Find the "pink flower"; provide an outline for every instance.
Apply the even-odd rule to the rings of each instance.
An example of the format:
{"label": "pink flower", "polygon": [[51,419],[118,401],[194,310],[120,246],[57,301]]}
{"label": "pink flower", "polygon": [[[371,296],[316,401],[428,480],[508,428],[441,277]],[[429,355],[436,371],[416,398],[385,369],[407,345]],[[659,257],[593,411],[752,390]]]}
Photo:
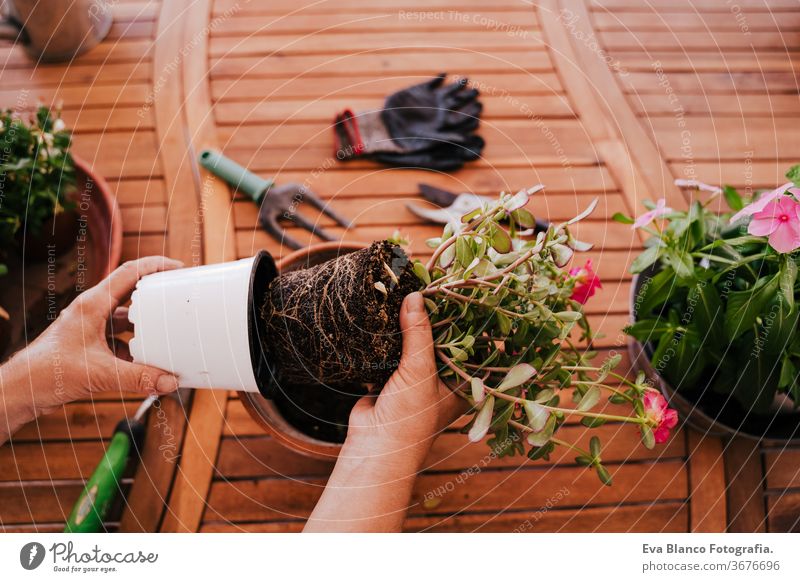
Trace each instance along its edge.
{"label": "pink flower", "polygon": [[637,218],[632,226],[632,229],[640,228],[648,225],[656,218],[672,211],[672,209],[666,206],[666,202],[665,198],[662,198],[657,201],[656,207],[652,210],[646,212]]}
{"label": "pink flower", "polygon": [[675,410],[668,408],[668,404],[665,398],[659,393],[653,390],[649,390],[644,393],[643,401],[646,417],[657,424],[654,430],[655,443],[662,444],[666,442],[670,435],[670,430],[676,426],[678,421],[678,416]]}
{"label": "pink flower", "polygon": [[752,219],[748,227],[749,234],[756,236],[769,236],[769,243],[778,253],[789,253],[800,247],[800,203],[788,196],[779,196],[766,204],[763,209],[753,214]]}
{"label": "pink flower", "polygon": [[730,219],[731,224],[746,216],[750,216],[765,209],[769,203],[788,191],[796,196],[800,195],[800,189],[793,187],[794,183],[790,182],[779,187],[772,191],[763,194],[755,201],[743,208]]}
{"label": "pink flower", "polygon": [[602,288],[600,280],[593,270],[591,260],[587,260],[583,267],[574,267],[569,270],[569,275],[576,278],[577,283],[574,288],[571,298],[579,303],[584,304],[593,296],[598,288]]}

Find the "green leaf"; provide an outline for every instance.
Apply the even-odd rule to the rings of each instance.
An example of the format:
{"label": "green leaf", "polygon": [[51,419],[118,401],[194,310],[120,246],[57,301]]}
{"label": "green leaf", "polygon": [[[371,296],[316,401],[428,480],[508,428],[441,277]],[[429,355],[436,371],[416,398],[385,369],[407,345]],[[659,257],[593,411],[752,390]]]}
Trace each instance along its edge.
{"label": "green leaf", "polygon": [[544,428],[550,414],[546,408],[535,402],[526,400],[523,406],[529,421],[528,423],[534,432],[539,432]]}
{"label": "green leaf", "polygon": [[723,194],[728,205],[730,209],[734,211],[738,211],[742,209],[744,205],[741,197],[737,190],[731,186],[727,185],[723,189]]}
{"label": "green leaf", "polygon": [[783,261],[780,272],[780,289],[788,304],[789,308],[794,308],[795,299],[794,286],[797,278],[798,270],[797,265],[791,257],[787,256]]}
{"label": "green leaf", "polygon": [[797,376],[797,369],[789,356],[784,356],[782,359],[782,364],[778,386],[780,388],[786,388],[790,386],[794,383]]}
{"label": "green leaf", "polygon": [[573,218],[566,222],[566,225],[570,225],[574,224],[587,217],[593,212],[599,202],[599,198],[594,198],[587,208]]}
{"label": "green leaf", "polygon": [[669,249],[666,253],[666,260],[672,267],[679,278],[687,279],[693,277],[694,273],[694,263],[690,254],[686,251],[675,249]]}
{"label": "green leaf", "polygon": [[509,335],[512,328],[512,322],[510,318],[501,312],[497,311],[495,314],[495,318],[500,329],[501,335],[505,336]]}
{"label": "green leaf", "polygon": [[606,486],[610,486],[613,484],[613,480],[610,474],[606,468],[602,465],[597,465],[596,468],[597,474],[602,483]]}
{"label": "green leaf", "polygon": [[492,417],[495,399],[493,395],[488,395],[485,399],[481,408],[477,414],[474,422],[468,433],[469,440],[472,442],[479,442],[486,436],[492,421]]}
{"label": "green leaf", "polygon": [[723,324],[725,317],[724,309],[717,290],[709,281],[701,281],[690,288],[687,300],[688,304],[693,306],[692,321],[700,334],[700,339],[704,347],[719,357],[726,346]]}
{"label": "green leaf", "polygon": [[781,364],[763,350],[759,350],[752,339],[745,345],[749,348],[744,357],[739,358],[738,374],[733,391],[733,395],[736,400],[744,409],[758,414],[768,412],[774,400],[780,378]]}
{"label": "green leaf", "polygon": [[669,267],[665,267],[647,280],[642,283],[635,304],[635,314],[641,316],[650,314],[654,309],[668,300],[676,288],[677,282],[674,270]]}
{"label": "green leaf", "polygon": [[491,234],[491,243],[493,248],[500,253],[509,253],[512,249],[512,243],[509,235],[502,227],[495,227]]}
{"label": "green leaf", "polygon": [[600,388],[597,386],[591,386],[578,403],[577,410],[584,412],[591,410],[599,401],[602,394]]}
{"label": "green leaf", "polygon": [[655,439],[653,431],[651,427],[642,424],[641,429],[641,436],[642,442],[647,449],[653,449],[655,445]]}
{"label": "green leaf", "polygon": [[799,312],[796,306],[789,307],[782,294],[775,296],[769,304],[769,308],[762,318],[762,324],[759,330],[759,343],[767,354],[778,356],[787,351],[797,329]]}
{"label": "green leaf", "polygon": [[558,319],[565,322],[575,322],[579,320],[583,317],[582,313],[578,311],[561,311],[553,314]]}
{"label": "green leaf", "polygon": [[654,341],[657,337],[674,333],[675,329],[671,323],[663,318],[652,318],[635,322],[624,329],[625,333],[633,337],[643,343]]}
{"label": "green leaf", "polygon": [[529,451],[527,455],[529,459],[533,460],[537,460],[543,458],[548,458],[550,453],[554,450],[556,444],[549,442],[542,446],[533,448]]}
{"label": "green leaf", "polygon": [[479,403],[483,401],[485,397],[485,393],[484,384],[481,378],[477,377],[472,377],[470,382],[471,386],[471,392],[473,399],[475,403]]}
{"label": "green leaf", "polygon": [[415,274],[423,283],[427,285],[431,283],[430,275],[426,267],[419,261],[414,261],[412,268]]}
{"label": "green leaf", "polygon": [[601,446],[600,439],[596,436],[592,436],[590,440],[590,449],[591,453],[595,459],[599,460],[601,452]]}
{"label": "green leaf", "polygon": [[653,264],[659,258],[662,248],[658,246],[651,246],[646,249],[634,259],[631,265],[631,273],[640,273]]}
{"label": "green leaf", "polygon": [[474,255],[469,241],[465,236],[461,236],[456,239],[455,246],[456,259],[461,266],[465,268],[473,261]]}
{"label": "green leaf", "polygon": [[535,218],[527,209],[521,208],[512,212],[511,215],[514,220],[520,227],[525,228],[533,228],[535,225]]}
{"label": "green leaf", "polygon": [[779,275],[761,278],[753,288],[742,291],[737,291],[729,293],[727,308],[725,316],[725,331],[729,341],[735,340],[746,331],[752,328],[758,316],[778,289],[779,283]]}
{"label": "green leaf", "polygon": [[515,365],[509,372],[495,390],[503,391],[523,384],[532,378],[536,374],[536,370],[530,364],[524,363]]}
{"label": "green leaf", "polygon": [[612,216],[612,220],[619,223],[626,224],[634,224],[634,219],[623,214],[618,212]]}
{"label": "green leaf", "polygon": [[527,439],[528,443],[533,446],[539,447],[543,446],[549,442],[556,428],[556,424],[557,420],[555,414],[549,416],[544,428],[541,431],[533,433],[529,433]]}
{"label": "green leaf", "polygon": [[800,187],[800,164],[792,166],[787,172],[786,177],[794,183],[796,187]]}

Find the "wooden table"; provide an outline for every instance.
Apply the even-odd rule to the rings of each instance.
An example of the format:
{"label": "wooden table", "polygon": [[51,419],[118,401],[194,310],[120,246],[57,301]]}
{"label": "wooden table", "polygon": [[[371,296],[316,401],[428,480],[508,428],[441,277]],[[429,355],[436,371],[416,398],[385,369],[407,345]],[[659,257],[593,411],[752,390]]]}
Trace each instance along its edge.
{"label": "wooden table", "polygon": [[[532,203],[535,213],[553,219],[570,218],[597,196],[601,201],[593,216],[580,226],[580,238],[597,243],[591,254],[605,287],[589,305],[603,355],[624,351],[630,277],[626,268],[642,244],[629,228],[609,221],[614,212],[639,213],[643,199],[666,196],[672,205],[685,204],[685,194],[671,184],[677,176],[758,189],[781,183],[781,174],[800,154],[794,128],[798,117],[797,54],[800,20],[793,0],[739,0],[740,13],[712,0],[544,0],[533,7],[519,0],[332,1],[276,0],[270,2],[129,0],[113,4],[115,23],[108,40],[71,64],[33,67],[19,48],[1,46],[0,103],[10,106],[63,99],[67,121],[76,129],[76,150],[112,182],[124,216],[126,258],[162,252],[193,264],[245,257],[264,247],[277,256],[288,251],[256,228],[256,208],[198,170],[196,152],[214,146],[262,175],[305,183],[358,223],[351,231],[330,228],[348,240],[374,240],[401,229],[418,257],[428,252],[423,241],[437,232],[405,209],[421,182],[488,195],[544,182],[548,189]],[[800,516],[800,451],[763,449],[739,440],[725,442],[680,429],[668,444],[650,452],[638,446],[630,428],[608,425],[601,429],[615,486],[607,489],[563,453],[548,462],[488,459],[486,445],[471,445],[454,429],[439,437],[416,487],[407,530],[466,531],[781,531],[797,529]],[[108,529],[155,531],[297,531],[320,495],[331,465],[293,455],[265,435],[249,418],[235,394],[199,390],[191,400],[167,399],[151,418],[142,464],[124,482],[125,497]],[[483,92],[485,158],[453,174],[387,169],[367,162],[335,162],[330,122],[338,108],[376,108],[387,93],[442,71],[469,76]],[[118,419],[134,411],[139,397],[116,393],[69,405],[23,430],[0,451],[0,528],[13,531],[59,530],[82,485],[102,453]],[[563,438],[585,438],[580,425],[569,425]],[[292,234],[310,243],[314,237],[292,228]],[[446,492],[431,503],[421,502],[434,491]]]}

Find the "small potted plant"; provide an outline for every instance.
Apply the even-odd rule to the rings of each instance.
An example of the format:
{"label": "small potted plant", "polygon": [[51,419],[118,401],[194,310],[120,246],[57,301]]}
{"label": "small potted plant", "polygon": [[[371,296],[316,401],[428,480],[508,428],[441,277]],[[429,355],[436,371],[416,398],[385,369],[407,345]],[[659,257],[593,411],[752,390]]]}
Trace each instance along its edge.
{"label": "small potted plant", "polygon": [[614,218],[648,234],[644,251],[633,261],[632,322],[628,329],[632,359],[690,421],[701,429],[715,434],[738,433],[761,439],[796,439],[800,420],[797,408],[800,403],[800,335],[798,331],[798,302],[797,279],[800,239],[800,166],[794,166],[788,173],[789,183],[746,201],[730,185],[722,188],[694,182],[678,182],[708,196],[703,201],[696,195],[686,211],[668,208],[664,200],[649,204],[649,210],[637,219],[619,215]]}
{"label": "small potted plant", "polygon": [[[528,454],[531,459],[547,458],[558,445],[575,450],[577,463],[594,468],[603,483],[611,484],[611,475],[602,462],[602,444],[593,436],[585,448],[558,439],[558,431],[568,416],[578,417],[588,428],[611,422],[632,423],[646,446],[665,441],[677,421],[661,395],[639,377],[633,381],[613,371],[620,356],[607,359],[600,367],[591,364],[594,354],[575,345],[577,340],[592,338],[582,307],[600,285],[589,261],[582,267],[567,268],[575,252],[588,250],[592,246],[573,238],[572,226],[593,211],[594,205],[574,219],[548,228],[533,239],[528,236],[535,220],[526,209],[530,194],[524,191],[502,196],[495,203],[465,215],[460,224],[446,226],[441,237],[428,241],[434,252],[427,264],[409,261],[398,240],[378,242],[311,267],[259,277],[252,259],[230,264],[230,273],[241,271],[236,280],[225,278],[225,265],[155,274],[140,281],[130,312],[137,336],[131,344],[133,357],[177,371],[181,381],[198,370],[218,374],[221,384],[210,378],[202,385],[249,390],[248,399],[254,398],[254,384],[267,399],[290,401],[310,415],[336,413],[316,420],[346,428],[349,409],[357,397],[379,388],[398,366],[401,344],[399,313],[403,297],[414,290],[422,291],[430,315],[441,378],[470,404],[472,418],[465,430],[473,442],[487,438],[496,455]],[[223,378],[222,362],[228,350],[214,349],[212,359],[169,357],[169,349],[188,354],[198,345],[236,336],[242,347],[241,333],[250,328],[252,383],[244,386]],[[630,414],[609,414],[601,408],[603,399],[629,407]],[[206,270],[215,270],[222,277],[208,282],[218,290],[207,293],[200,280]],[[152,357],[141,358],[149,338],[163,338]],[[215,294],[221,298],[216,304],[217,315],[208,312],[216,308],[202,300]],[[219,322],[214,336],[203,337],[211,320]],[[187,366],[182,370],[168,365],[179,360]],[[243,272],[255,273],[249,287]],[[184,290],[165,302],[172,289]],[[261,347],[252,351],[254,333]],[[563,401],[568,392],[574,403]]]}
{"label": "small potted plant", "polygon": [[58,112],[41,106],[29,119],[7,110],[0,113],[0,142],[2,149],[0,160],[0,173],[2,177],[3,203],[0,207],[0,235],[5,249],[13,244],[31,260],[40,260],[47,257],[47,245],[54,244],[57,252],[64,252],[74,245],[78,224],[74,211],[77,202],[71,194],[76,190],[76,168],[70,152],[71,136]]}
{"label": "small potted plant", "polygon": [[[21,346],[49,323],[48,310],[41,308],[43,301],[56,310],[70,301],[77,292],[94,284],[106,276],[119,262],[122,244],[121,218],[114,197],[102,177],[95,175],[87,164],[71,154],[71,136],[57,110],[40,107],[33,113],[17,113],[10,110],[0,111],[0,264],[0,270],[6,274],[0,290],[0,303],[10,313],[0,312],[0,326],[4,326],[4,338],[11,347]],[[49,290],[29,282],[38,280],[36,274],[49,277]],[[25,316],[16,321],[8,315],[24,312]]]}

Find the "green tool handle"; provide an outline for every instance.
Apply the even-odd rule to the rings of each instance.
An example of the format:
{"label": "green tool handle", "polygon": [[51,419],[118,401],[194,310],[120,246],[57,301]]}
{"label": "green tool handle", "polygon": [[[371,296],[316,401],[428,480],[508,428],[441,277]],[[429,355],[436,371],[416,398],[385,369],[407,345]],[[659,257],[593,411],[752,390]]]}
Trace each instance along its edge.
{"label": "green tool handle", "polygon": [[114,433],[111,442],[102,459],[91,476],[74,506],[65,528],[65,533],[86,533],[102,531],[103,523],[109,509],[119,490],[119,481],[126,467],[132,442],[132,437],[129,431],[119,430]]}
{"label": "green tool handle", "polygon": [[248,195],[255,202],[260,205],[263,197],[270,188],[274,185],[274,181],[261,178],[217,151],[207,149],[200,152],[199,163],[209,171],[224,180],[239,191]]}

